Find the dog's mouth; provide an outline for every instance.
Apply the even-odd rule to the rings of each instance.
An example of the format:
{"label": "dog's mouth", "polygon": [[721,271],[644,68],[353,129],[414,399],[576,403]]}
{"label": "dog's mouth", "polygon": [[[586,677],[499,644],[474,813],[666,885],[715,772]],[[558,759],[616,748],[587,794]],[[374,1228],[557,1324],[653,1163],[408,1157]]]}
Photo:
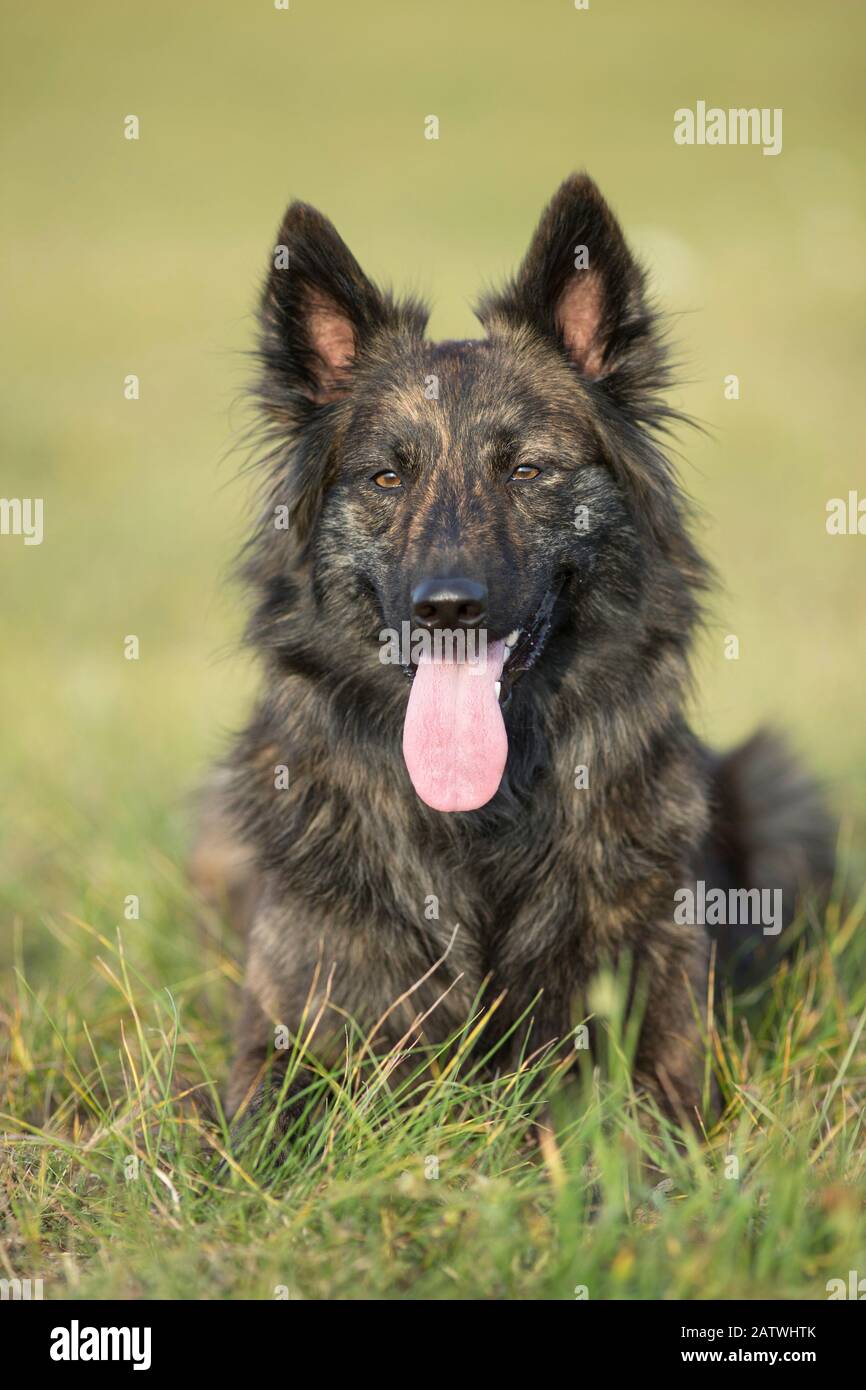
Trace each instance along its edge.
{"label": "dog's mouth", "polygon": [[548,589],[526,625],[522,628],[517,629],[506,638],[505,655],[500,684],[497,693],[500,705],[504,708],[508,706],[514,686],[521,676],[535,665],[545,647],[551,631],[555,605],[565,581],[560,577]]}
{"label": "dog's mouth", "polygon": [[561,580],[551,586],[524,627],[516,629],[503,640],[482,642],[462,660],[455,658],[453,651],[433,643],[419,652],[409,672],[414,674],[404,723],[403,752],[410,778],[419,797],[434,809],[447,812],[476,810],[492,799],[500,785],[507,758],[508,740],[502,712],[509,702],[515,683],[535,665],[550,635],[555,604],[562,586]]}

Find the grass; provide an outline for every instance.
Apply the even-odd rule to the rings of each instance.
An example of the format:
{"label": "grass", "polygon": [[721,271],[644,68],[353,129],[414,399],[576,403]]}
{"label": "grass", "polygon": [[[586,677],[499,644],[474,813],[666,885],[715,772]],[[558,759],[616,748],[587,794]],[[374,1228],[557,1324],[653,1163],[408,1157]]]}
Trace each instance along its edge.
{"label": "grass", "polygon": [[[265,1116],[239,1151],[230,1152],[219,1100],[239,968],[237,943],[191,902],[180,880],[153,886],[151,921],[46,919],[56,967],[28,980],[18,933],[15,990],[2,1015],[7,1036],[2,1259],[5,1277],[42,1278],[47,1298],[446,1299],[824,1298],[826,1281],[866,1267],[866,1131],[866,970],[865,895],[844,914],[831,906],[825,923],[805,922],[798,955],[747,996],[728,997],[706,1042],[706,1063],[721,1087],[723,1114],[699,1133],[666,1125],[631,1087],[629,1031],[623,1028],[616,980],[608,980],[592,1004],[604,1023],[605,1053],[593,1071],[583,1055],[564,1049],[526,1058],[516,1072],[484,1079],[477,1066],[491,1001],[481,1003],[461,1036],[436,1053],[410,1046],[398,1079],[389,1075],[394,1057],[375,1061],[347,1023],[345,1060],[334,1070],[317,1069],[305,1092],[306,1124],[272,1155]],[[199,932],[179,934],[176,923],[197,918]]]}
{"label": "grass", "polygon": [[[399,1113],[366,1064],[320,1081],[333,1107],[273,1183],[264,1172],[216,1178],[201,1131],[221,1133],[177,1093],[212,1094],[227,1072],[241,946],[192,904],[182,878],[192,818],[187,796],[249,704],[250,675],[231,653],[243,614],[219,580],[242,541],[249,506],[222,459],[239,429],[233,404],[248,375],[254,297],[281,211],[292,196],[321,206],[375,279],[431,295],[434,337],[475,334],[471,297],[515,268],[544,202],[569,170],[586,166],[611,201],[651,274],[687,364],[674,403],[708,427],[684,440],[683,481],[703,512],[699,538],[724,581],[697,658],[699,730],[721,746],[769,718],[784,727],[831,789],[835,808],[863,826],[866,743],[862,689],[866,538],[826,534],[826,501],[862,486],[864,242],[862,8],[735,0],[721,8],[627,0],[577,13],[569,2],[419,5],[293,0],[289,12],[227,0],[183,6],[157,0],[136,11],[94,0],[83,8],[8,7],[2,22],[4,330],[0,353],[3,496],[45,498],[45,543],[0,537],[0,702],[0,1106],[3,1140],[0,1275],[44,1276],[46,1294],[269,1298],[278,1284],[299,1296],[570,1297],[581,1283],[596,1297],[823,1296],[827,1278],[866,1268],[863,1233],[864,944],[859,909],[808,929],[804,959],[728,1009],[708,1052],[728,1105],[724,1122],[684,1147],[643,1135],[621,1066],[563,1089],[553,1106],[556,1138],[539,1147],[528,1075],[482,1088],[466,1061]],[[784,152],[675,147],[673,111],[698,101],[784,109]],[[854,885],[866,877],[861,833],[848,857]],[[141,117],[141,141],[122,139],[128,112]],[[441,140],[423,140],[424,116],[440,116]],[[124,636],[140,638],[141,660],[123,660]],[[140,400],[123,398],[126,374],[141,376]],[[740,376],[740,399],[724,398],[727,374]],[[740,659],[724,658],[726,635],[739,636]],[[140,1177],[126,1180],[123,1160],[139,1156]],[[724,1177],[728,1153],[740,1158],[740,1178]],[[128,896],[140,897],[140,918],[123,917]],[[423,1176],[429,1155],[440,1159],[438,1180]]]}

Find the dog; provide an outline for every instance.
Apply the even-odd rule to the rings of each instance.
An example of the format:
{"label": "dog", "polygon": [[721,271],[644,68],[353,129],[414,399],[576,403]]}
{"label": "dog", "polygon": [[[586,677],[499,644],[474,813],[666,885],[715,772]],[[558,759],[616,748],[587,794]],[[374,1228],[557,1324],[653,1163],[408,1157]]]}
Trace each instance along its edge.
{"label": "dog", "polygon": [[827,881],[833,837],[818,789],[774,735],[762,732],[728,756],[715,755],[694,735],[685,715],[691,645],[712,576],[689,535],[690,512],[663,445],[678,417],[664,400],[671,379],[664,330],[618,223],[590,177],[570,176],[547,205],[517,276],[479,303],[480,340],[428,342],[424,306],[378,290],[325,217],[301,202],[287,208],[262,294],[259,397],[265,425],[262,507],[242,564],[254,600],[248,635],[263,664],[262,696],[216,777],[197,854],[198,877],[213,882],[225,864],[233,906],[248,928],[242,1019],[227,1099],[228,1114],[292,1113],[292,1087],[280,1100],[276,1024],[297,1040],[317,1020],[312,1047],[339,1057],[346,1015],[377,1031],[377,1046],[391,1046],[411,1032],[438,1043],[462,1027],[485,985],[502,998],[483,1035],[502,1068],[526,1046],[560,1043],[590,1014],[589,990],[601,967],[627,960],[644,998],[634,1076],[668,1114],[691,1116],[701,1102],[701,1012],[714,933],[720,957],[767,944],[753,922],[711,930],[677,915],[678,894],[701,885],[718,892],[767,888],[780,893],[786,930],[808,885]]}

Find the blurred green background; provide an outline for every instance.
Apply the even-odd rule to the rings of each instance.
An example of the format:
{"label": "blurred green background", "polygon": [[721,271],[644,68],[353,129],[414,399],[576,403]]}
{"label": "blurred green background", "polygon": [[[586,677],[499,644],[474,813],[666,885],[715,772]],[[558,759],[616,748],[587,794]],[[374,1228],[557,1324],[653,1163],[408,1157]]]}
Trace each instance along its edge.
{"label": "blurred green background", "polygon": [[[130,6],[90,1],[86,6],[34,6],[3,14],[4,313],[1,495],[45,498],[45,543],[0,537],[3,781],[0,874],[13,917],[117,905],[141,875],[175,877],[190,831],[189,791],[243,714],[253,675],[234,650],[243,615],[225,572],[246,531],[250,485],[237,481],[256,292],[285,202],[299,196],[327,212],[373,278],[432,296],[434,336],[473,335],[472,298],[518,262],[544,202],[569,170],[583,166],[597,179],[650,268],[682,349],[685,379],[673,399],[708,428],[682,437],[682,479],[702,509],[701,537],[723,580],[698,657],[697,722],[716,742],[729,742],[765,718],[786,726],[854,821],[863,814],[866,536],[827,536],[825,503],[858,487],[865,496],[862,425],[866,202],[862,181],[864,7],[851,3],[593,3],[582,13],[568,0],[361,4],[294,0],[286,13],[266,0]],[[756,147],[678,148],[672,139],[674,109],[709,104],[784,108],[783,153],[768,159]],[[124,635],[140,637],[141,660],[124,660]],[[127,373],[141,377],[140,400],[123,398]],[[725,400],[724,377],[739,375],[740,400]],[[127,114],[141,119],[137,143],[122,135]],[[724,659],[725,635],[738,635],[740,660]],[[439,141],[423,138],[427,114],[441,120]]]}

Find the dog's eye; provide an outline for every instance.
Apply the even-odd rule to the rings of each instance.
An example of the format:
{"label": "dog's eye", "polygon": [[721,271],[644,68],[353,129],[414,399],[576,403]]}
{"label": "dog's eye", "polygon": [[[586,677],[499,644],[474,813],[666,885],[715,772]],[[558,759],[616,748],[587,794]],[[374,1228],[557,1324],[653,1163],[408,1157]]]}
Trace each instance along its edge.
{"label": "dog's eye", "polygon": [[508,481],[528,481],[537,478],[541,472],[540,468],[530,465],[518,465],[514,469]]}
{"label": "dog's eye", "polygon": [[384,470],[373,476],[372,481],[379,487],[385,489],[394,489],[402,486],[402,481],[399,475],[395,472],[391,470]]}

